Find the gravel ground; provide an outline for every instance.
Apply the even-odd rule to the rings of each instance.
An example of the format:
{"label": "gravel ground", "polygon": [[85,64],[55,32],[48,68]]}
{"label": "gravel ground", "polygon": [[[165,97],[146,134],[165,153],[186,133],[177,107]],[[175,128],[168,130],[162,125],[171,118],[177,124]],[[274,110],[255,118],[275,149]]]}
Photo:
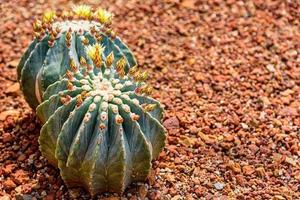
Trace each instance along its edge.
{"label": "gravel ground", "polygon": [[[153,95],[164,103],[166,111],[164,123],[169,132],[168,143],[158,160],[153,163],[153,170],[147,182],[133,185],[122,195],[124,199],[171,199],[271,199],[278,200],[300,199],[300,25],[300,2],[296,0],[255,0],[251,1],[219,0],[158,0],[136,1],[136,0],[103,1],[102,7],[107,8],[115,13],[114,28],[133,50],[141,67],[148,70],[151,76],[150,81],[158,91]],[[44,9],[70,7],[71,3],[66,1],[46,1],[13,0],[1,1],[0,10],[0,177],[0,200],[19,199],[89,199],[89,195],[80,189],[72,189],[68,190],[59,176],[59,171],[48,164],[38,150],[38,140],[40,124],[34,113],[25,102],[16,79],[16,66],[22,53],[32,38],[31,24],[35,15],[40,15]],[[120,199],[113,194],[105,194],[97,198]],[[95,4],[96,0],[85,3]]]}

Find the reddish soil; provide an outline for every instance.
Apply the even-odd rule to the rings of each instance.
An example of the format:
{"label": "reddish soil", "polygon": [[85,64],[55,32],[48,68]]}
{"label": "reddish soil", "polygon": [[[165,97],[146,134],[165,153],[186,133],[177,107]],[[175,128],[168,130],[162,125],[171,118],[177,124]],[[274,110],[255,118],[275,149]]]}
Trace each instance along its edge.
{"label": "reddish soil", "polygon": [[[142,199],[146,196],[150,199],[274,199],[278,200],[300,199],[300,15],[300,1],[266,0],[240,1],[205,0],[177,0],[119,1],[109,3],[105,1],[102,6],[115,13],[114,28],[135,53],[141,67],[148,70],[151,76],[150,81],[158,91],[153,95],[165,105],[166,113],[164,124],[169,132],[168,143],[158,160],[153,163],[153,172],[146,183],[132,185],[122,196],[126,199]],[[1,1],[0,8],[0,188],[0,200],[19,199],[88,199],[89,195],[81,189],[67,189],[59,175],[59,171],[48,164],[39,152],[38,141],[40,123],[23,98],[16,80],[16,66],[26,47],[33,38],[31,24],[35,16],[40,15],[46,8],[57,8],[70,7],[71,3],[64,1],[51,1],[39,0],[35,2],[27,0]],[[99,197],[114,199],[120,198],[105,194]],[[92,4],[99,1],[85,1]]]}

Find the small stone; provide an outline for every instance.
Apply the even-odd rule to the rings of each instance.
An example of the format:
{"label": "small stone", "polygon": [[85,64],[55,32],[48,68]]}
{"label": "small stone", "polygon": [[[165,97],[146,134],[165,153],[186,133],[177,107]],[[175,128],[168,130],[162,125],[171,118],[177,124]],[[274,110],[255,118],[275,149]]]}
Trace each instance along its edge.
{"label": "small stone", "polygon": [[8,66],[11,67],[16,67],[19,63],[19,59],[14,59],[16,60],[13,60],[9,62],[8,61]]}
{"label": "small stone", "polygon": [[230,142],[234,141],[234,136],[230,134],[228,135],[226,135],[224,139],[225,141]]}
{"label": "small stone", "polygon": [[290,107],[284,107],[286,108],[282,108],[279,112],[280,115],[287,116],[297,116],[298,114],[298,112],[296,108]]}
{"label": "small stone", "polygon": [[191,65],[195,64],[196,60],[195,58],[189,58],[187,61],[188,64]]}
{"label": "small stone", "polygon": [[2,172],[6,175],[10,175],[8,174],[12,173],[13,169],[17,166],[14,164],[10,164],[6,165],[5,168],[4,166],[2,170],[4,171]]}
{"label": "small stone", "polygon": [[299,52],[295,49],[291,49],[287,51],[286,50],[285,54],[290,57],[297,57],[298,53]]}
{"label": "small stone", "polygon": [[195,80],[198,81],[204,81],[205,79],[205,78],[204,74],[203,74],[199,72],[200,73],[196,73],[195,76]]}
{"label": "small stone", "polygon": [[250,150],[252,154],[254,154],[258,152],[259,148],[260,147],[256,147],[258,146],[254,144],[250,144],[248,147]]}
{"label": "small stone", "polygon": [[18,170],[14,173],[12,174],[14,181],[18,184],[22,184],[26,183],[29,179],[28,174],[26,173],[27,172],[21,169]]}
{"label": "small stone", "polygon": [[182,162],[180,158],[178,157],[177,156],[174,160],[175,165],[176,164],[180,164]]}
{"label": "small stone", "polygon": [[239,163],[236,163],[232,161],[229,161],[227,165],[233,172],[237,173],[241,173],[241,168]]}
{"label": "small stone", "polygon": [[170,199],[172,200],[178,200],[182,197],[179,195],[175,195],[175,196]]}
{"label": "small stone", "polygon": [[48,193],[44,190],[43,192],[42,190],[41,196],[45,197],[47,194]]}
{"label": "small stone", "polygon": [[20,86],[18,82],[17,82],[13,84],[6,89],[5,93],[9,94],[13,93],[12,94],[18,93],[16,92],[20,91]]}
{"label": "small stone", "polygon": [[193,126],[192,125],[189,129],[192,135],[193,134],[197,134],[199,130],[197,127]]}
{"label": "small stone", "polygon": [[166,120],[165,120],[163,124],[165,128],[170,129],[180,128],[179,127],[179,121],[177,117],[172,117],[168,119]]}
{"label": "small stone", "polygon": [[33,200],[33,197],[31,195],[23,194],[25,195],[19,194],[21,195],[16,195],[16,200]]}
{"label": "small stone", "polygon": [[255,170],[258,176],[262,178],[265,177],[266,173],[264,168],[262,167],[257,167],[259,168],[255,168],[257,169]]}
{"label": "small stone", "polygon": [[148,177],[148,178],[150,185],[154,185],[155,183],[155,170],[152,169],[149,176]]}
{"label": "small stone", "polygon": [[171,183],[176,181],[175,176],[171,174],[167,174],[166,177],[167,180]]}
{"label": "small stone", "polygon": [[129,193],[126,195],[131,198],[128,199],[131,200],[138,200],[138,197],[134,196],[133,196]]}
{"label": "small stone", "polygon": [[3,143],[8,143],[12,141],[13,139],[13,138],[10,133],[3,133],[2,138]]}
{"label": "small stone", "polygon": [[42,199],[44,200],[55,200],[55,193],[51,193],[49,194]]}
{"label": "small stone", "polygon": [[260,97],[260,99],[264,106],[269,106],[271,103],[268,97],[264,96],[262,97]]}
{"label": "small stone", "polygon": [[9,179],[5,181],[4,180],[3,186],[4,184],[4,188],[10,190],[15,188],[16,186],[16,184],[14,183],[15,182],[10,179]]}
{"label": "small stone", "polygon": [[246,175],[250,175],[254,173],[255,171],[255,170],[252,166],[248,165],[246,167],[245,165],[242,169],[243,173]]}
{"label": "small stone", "polygon": [[214,136],[210,136],[205,134],[200,131],[199,133],[198,131],[198,135],[203,141],[204,142],[207,144],[214,144],[216,142],[215,138],[212,137]]}
{"label": "small stone", "polygon": [[4,196],[0,197],[0,200],[11,200],[10,195],[6,195],[6,193]]}
{"label": "small stone", "polygon": [[217,182],[213,184],[215,185],[214,186],[216,190],[222,190],[224,188],[225,184],[218,182]]}
{"label": "small stone", "polygon": [[180,143],[184,145],[186,147],[192,147],[197,141],[197,139],[196,138],[186,137],[188,136],[183,136],[181,140],[180,138]]}
{"label": "small stone", "polygon": [[118,197],[106,197],[108,198],[103,198],[103,200],[120,200],[120,198]]}
{"label": "small stone", "polygon": [[221,142],[220,145],[224,150],[229,150],[233,145],[233,143],[229,142]]}
{"label": "small stone", "polygon": [[142,200],[144,200],[148,192],[148,190],[146,186],[145,185],[141,185],[139,188],[139,195],[141,199]]}
{"label": "small stone", "polygon": [[214,92],[210,85],[205,83],[203,84],[203,88],[207,97],[210,99],[212,98]]}
{"label": "small stone", "polygon": [[280,93],[282,96],[287,96],[291,95],[295,93],[296,92],[290,89],[288,89]]}
{"label": "small stone", "polygon": [[24,154],[22,154],[16,159],[21,162],[25,160],[26,159],[26,155]]}
{"label": "small stone", "polygon": [[273,199],[274,200],[286,200],[286,198],[280,195],[275,195]]}
{"label": "small stone", "polygon": [[290,164],[294,166],[297,166],[297,161],[296,161],[293,159],[289,157],[286,157],[285,159],[285,163],[286,161],[289,165]]}
{"label": "small stone", "polygon": [[199,187],[194,190],[195,194],[199,197],[203,195],[204,193],[205,195],[206,189],[203,187]]}
{"label": "small stone", "polygon": [[273,64],[269,64],[265,67],[267,68],[269,72],[275,72],[275,68]]}
{"label": "small stone", "polygon": [[70,197],[74,199],[79,197],[80,195],[80,189],[76,189],[78,188],[74,189],[70,189],[69,192]]}
{"label": "small stone", "polygon": [[244,179],[243,175],[236,175],[236,180],[239,185],[244,186],[246,181],[245,182],[245,177]]}
{"label": "small stone", "polygon": [[4,111],[0,113],[0,121],[4,121],[8,116],[17,116],[21,113],[19,111],[15,110],[6,110],[8,111]]}
{"label": "small stone", "polygon": [[148,197],[149,195],[149,199],[161,199],[160,196],[161,198],[161,194],[160,191],[156,190],[156,191],[149,192],[149,193]]}
{"label": "small stone", "polygon": [[15,190],[19,195],[22,191],[22,185],[20,185],[16,187]]}
{"label": "small stone", "polygon": [[249,127],[246,123],[241,123],[242,128],[246,130],[250,128]]}

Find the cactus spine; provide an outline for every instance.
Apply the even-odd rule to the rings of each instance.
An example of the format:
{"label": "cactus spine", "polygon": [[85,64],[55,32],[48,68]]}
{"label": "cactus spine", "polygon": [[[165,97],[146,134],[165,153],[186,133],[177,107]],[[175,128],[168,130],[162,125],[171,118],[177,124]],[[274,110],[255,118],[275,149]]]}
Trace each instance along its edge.
{"label": "cactus spine", "polygon": [[130,50],[115,34],[111,28],[112,15],[103,9],[99,9],[93,12],[90,6],[81,5],[73,8],[73,11],[65,11],[59,14],[52,11],[46,12],[41,20],[36,20],[33,25],[35,33],[35,38],[22,57],[17,69],[19,81],[26,100],[36,112],[43,124],[39,138],[40,150],[50,163],[59,168],[62,178],[68,186],[82,186],[93,195],[103,192],[122,192],[131,182],[144,181],[147,177],[151,168],[151,161],[156,158],[165,145],[166,131],[161,124],[163,110],[159,102],[150,97],[152,87],[144,82],[148,75],[138,69],[136,61]]}

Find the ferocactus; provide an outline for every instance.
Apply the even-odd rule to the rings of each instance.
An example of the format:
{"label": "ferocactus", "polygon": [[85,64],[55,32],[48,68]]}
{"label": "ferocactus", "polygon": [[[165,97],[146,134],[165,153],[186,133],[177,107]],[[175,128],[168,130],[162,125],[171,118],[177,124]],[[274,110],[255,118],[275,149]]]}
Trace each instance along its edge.
{"label": "ferocactus", "polygon": [[163,115],[163,108],[159,102],[150,97],[152,87],[145,83],[148,75],[140,70],[132,53],[124,43],[115,34],[111,28],[112,14],[105,10],[97,9],[94,13],[88,5],[75,6],[72,11],[65,11],[58,14],[52,11],[45,12],[41,20],[35,20],[33,25],[35,37],[22,57],[17,69],[19,81],[26,100],[32,108],[36,110],[39,118],[43,124],[39,138],[40,149],[43,156],[47,158],[49,162],[60,169],[61,177],[68,186],[81,186],[85,188],[93,195],[103,192],[122,192],[130,183],[145,180],[149,174],[152,160],[158,157],[165,144],[166,132],[161,123]]}

